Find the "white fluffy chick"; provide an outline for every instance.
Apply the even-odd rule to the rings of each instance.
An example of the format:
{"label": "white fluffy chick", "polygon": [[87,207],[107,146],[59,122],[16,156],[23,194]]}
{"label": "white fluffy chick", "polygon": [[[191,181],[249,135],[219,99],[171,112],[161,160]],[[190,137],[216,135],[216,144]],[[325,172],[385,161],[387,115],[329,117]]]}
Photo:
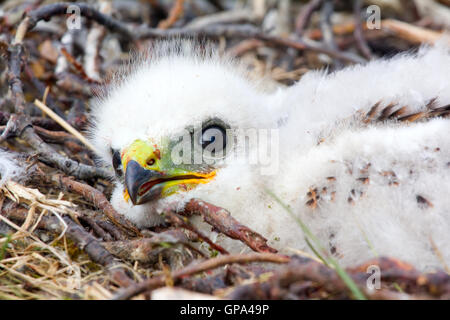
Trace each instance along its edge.
{"label": "white fluffy chick", "polygon": [[[195,49],[196,43],[177,41],[162,41],[133,62],[128,71],[119,74],[110,89],[92,104],[94,123],[91,130],[91,138],[102,160],[116,169],[116,185],[111,201],[115,208],[140,227],[154,226],[164,221],[160,214],[169,203],[178,202],[180,210],[190,198],[199,198],[229,210],[236,219],[266,237],[271,245],[284,252],[288,248],[309,250],[300,227],[267,193],[267,189],[278,195],[311,230],[323,245],[344,265],[362,262],[377,255],[393,256],[409,262],[421,269],[442,267],[450,263],[450,137],[450,51],[443,45],[399,55],[393,58],[350,67],[334,73],[314,72],[307,74],[295,85],[272,92],[261,82],[250,80],[240,63],[220,56],[209,48]],[[242,250],[242,244],[219,234],[216,240],[232,251]],[[202,230],[213,232],[200,221],[195,221]]]}

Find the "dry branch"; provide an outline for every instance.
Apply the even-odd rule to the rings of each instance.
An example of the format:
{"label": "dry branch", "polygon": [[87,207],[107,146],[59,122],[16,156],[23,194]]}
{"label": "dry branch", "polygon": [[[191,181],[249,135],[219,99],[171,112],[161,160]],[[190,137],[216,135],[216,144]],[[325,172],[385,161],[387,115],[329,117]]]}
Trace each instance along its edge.
{"label": "dry branch", "polygon": [[267,245],[267,239],[245,226],[241,224],[235,219],[231,215],[228,211],[224,209],[198,199],[191,199],[186,205],[184,209],[185,213],[190,215],[195,214],[201,215],[205,221],[217,230],[233,239],[236,239],[241,241],[257,252],[269,252],[274,253],[278,251]]}
{"label": "dry branch", "polygon": [[[63,217],[64,220],[67,225],[67,229],[65,235],[75,242],[80,249],[87,253],[92,260],[93,261],[105,267],[110,273],[112,277],[119,285],[127,287],[134,284],[134,281],[130,279],[121,265],[100,243],[99,241],[68,217]],[[57,218],[45,216],[40,219],[37,227],[58,234],[65,230]],[[11,209],[3,211],[2,214],[11,219],[22,222],[25,221],[28,215],[28,210],[16,208],[11,208]]]}
{"label": "dry branch", "polygon": [[381,26],[383,30],[388,31],[405,40],[418,44],[424,43],[433,44],[443,37],[444,33],[412,25],[408,23],[396,20],[390,19],[381,21]]}
{"label": "dry branch", "polygon": [[368,45],[363,33],[363,29],[361,20],[362,4],[363,0],[355,0],[354,3],[355,28],[354,33],[356,44],[359,50],[363,55],[366,59],[371,59],[372,55],[371,51]]}
{"label": "dry branch", "polygon": [[[101,75],[107,75],[122,63],[126,55],[122,48],[145,46],[154,39],[183,38],[206,38],[220,41],[220,50],[252,60],[251,69],[269,71],[272,79],[281,82],[275,71],[284,75],[283,83],[289,84],[301,77],[304,72],[338,62],[361,63],[367,61],[353,52],[357,51],[367,59],[395,51],[404,51],[422,43],[435,43],[443,34],[433,19],[420,20],[409,13],[398,13],[395,20],[382,20],[382,30],[369,30],[367,25],[362,23],[363,1],[358,0],[335,13],[332,0],[316,0],[304,1],[296,21],[295,29],[282,36],[263,31],[264,22],[271,11],[281,13],[279,3],[251,10],[223,10],[218,1],[210,1],[222,11],[213,10],[204,15],[198,15],[198,8],[192,9],[192,1],[176,0],[168,13],[158,1],[140,2],[133,14],[121,9],[113,2],[105,2],[107,10],[98,9],[85,3],[55,3],[38,7],[39,0],[28,6],[14,36],[14,27],[6,15],[0,18],[0,28],[3,37],[0,43],[0,70],[5,65],[10,94],[0,98],[0,144],[9,138],[7,147],[28,170],[21,183],[28,183],[24,189],[39,188],[38,194],[47,193],[59,201],[78,205],[51,216],[36,202],[18,196],[19,205],[10,206],[13,192],[0,193],[0,213],[23,224],[15,227],[14,239],[5,250],[7,257],[0,262],[3,274],[0,296],[13,297],[10,290],[28,286],[30,277],[7,264],[20,258],[26,261],[42,254],[32,248],[41,235],[65,233],[91,260],[105,267],[107,278],[111,276],[124,288],[115,299],[129,298],[143,292],[169,284],[232,299],[351,299],[351,292],[334,270],[312,260],[275,255],[264,237],[236,221],[227,210],[196,199],[189,202],[182,213],[169,209],[165,213],[165,219],[176,228],[167,230],[166,225],[139,231],[112,207],[103,193],[109,194],[113,183],[98,178],[108,178],[113,174],[109,170],[88,165],[93,163],[93,153],[63,129],[62,125],[51,119],[37,116],[39,111],[29,102],[35,98],[42,99],[58,115],[79,131],[86,128],[88,117],[85,103],[95,94]],[[409,266],[392,259],[380,258],[346,271],[368,298],[375,299],[450,298],[450,277],[442,271],[431,274],[423,274]],[[242,242],[255,251],[266,254],[233,255],[197,229],[184,215],[199,215],[218,232]],[[84,263],[88,262],[84,254],[72,261],[61,260],[59,250],[42,253],[48,258],[63,261],[64,268],[88,271],[89,284],[70,292],[75,296],[91,297],[86,288],[103,285]],[[47,33],[49,27],[35,27],[39,21],[47,21],[58,15],[66,15],[70,5],[76,5],[88,23],[82,32],[65,31],[64,18],[50,22],[60,30]],[[382,290],[366,291],[367,266],[373,264],[381,268]],[[199,239],[224,255],[184,267],[188,261],[205,254],[194,246]],[[39,266],[25,264],[22,268],[35,270],[36,284],[42,281],[69,283],[74,279],[47,278],[53,266],[45,266],[43,274]],[[122,260],[134,261],[133,272],[138,275],[164,274],[135,284],[125,270]],[[172,252],[183,257],[181,267],[171,273],[163,262],[171,259]],[[6,289],[3,280],[11,275],[25,281]],[[447,115],[447,106],[413,116],[414,120],[426,114]],[[54,54],[67,40],[67,45],[58,59],[49,59],[49,52]],[[193,275],[225,265],[226,267],[198,278]],[[97,297],[110,298],[115,287],[110,287]],[[256,262],[288,263],[282,266],[262,264],[235,265]],[[34,286],[27,297],[35,297],[34,292],[48,289]],[[51,165],[67,175],[57,174],[43,163]],[[318,21],[321,28],[310,30],[309,25]],[[21,242],[28,246],[24,252],[17,251]],[[44,40],[50,45],[43,50],[39,45]],[[119,11],[122,22],[110,14]],[[317,20],[310,17],[321,8]],[[89,43],[81,49],[80,38]],[[291,2],[292,10],[301,6],[297,3]],[[109,52],[118,45],[118,55]],[[1,228],[9,221],[2,217]],[[322,59],[321,53],[328,55],[332,59]],[[8,238],[2,237],[0,243],[7,243]],[[61,267],[56,274],[66,274]],[[105,37],[107,31],[117,34]],[[34,32],[23,42],[29,31]],[[21,185],[11,180],[8,184]],[[69,71],[68,62],[74,67]]]}
{"label": "dry branch", "polygon": [[[170,276],[175,282],[183,277],[188,276],[233,263],[246,264],[246,263],[259,262],[285,263],[291,260],[287,257],[270,253],[252,253],[250,254],[244,254],[226,255],[214,258],[194,264],[192,264],[182,269],[173,272]],[[129,299],[134,296],[149,290],[163,286],[166,282],[166,277],[164,276],[155,278],[151,278],[123,290],[114,297],[115,300]]]}
{"label": "dry branch", "polygon": [[[31,126],[27,126],[22,132],[20,136],[32,146],[37,152],[42,161],[53,165],[67,174],[82,179],[88,179],[98,177],[107,178],[111,176],[111,174],[109,170],[102,168],[95,167],[83,164],[63,156],[56,152],[53,148],[48,145],[36,134]],[[18,126],[23,125],[23,117],[17,121]],[[12,121],[12,115],[8,123]]]}
{"label": "dry branch", "polygon": [[102,193],[96,189],[86,184],[79,182],[73,180],[73,179],[59,175],[55,175],[51,178],[53,182],[58,183],[61,189],[76,193],[81,195],[90,202],[96,207],[103,211],[104,214],[116,225],[122,229],[133,235],[141,235],[140,231],[133,225],[122,215],[119,214],[112,206]]}
{"label": "dry branch", "polygon": [[170,210],[167,210],[164,214],[166,221],[178,227],[180,227],[190,231],[197,235],[199,239],[203,240],[204,241],[209,244],[211,248],[223,254],[229,254],[227,253],[229,252],[219,245],[215,243],[191,224],[189,222],[186,217],[182,217],[176,213]]}
{"label": "dry branch", "polygon": [[10,54],[8,68],[8,75],[9,83],[15,107],[16,114],[10,116],[6,128],[3,132],[0,141],[8,138],[12,136],[19,136],[28,142],[38,153],[43,160],[54,165],[69,175],[73,175],[82,179],[86,179],[99,176],[104,177],[109,177],[108,171],[101,168],[97,168],[82,164],[60,155],[43,141],[34,131],[29,116],[26,115],[23,87],[20,77],[21,70],[25,60],[23,49],[23,39],[30,24],[30,18],[26,16],[19,26],[14,41],[9,50]]}
{"label": "dry branch", "polygon": [[296,19],[296,24],[295,28],[297,35],[302,36],[307,26],[308,25],[312,15],[315,10],[319,9],[323,1],[324,0],[312,0],[308,2],[308,4],[303,7]]}
{"label": "dry branch", "polygon": [[173,24],[175,24],[178,19],[183,15],[184,4],[184,0],[176,0],[173,6],[168,15],[167,19],[160,21],[158,25],[158,28],[162,29],[166,29],[170,28]]}
{"label": "dry branch", "polygon": [[[345,299],[352,298],[349,290],[336,272],[323,264],[308,258],[293,255],[289,263],[275,271],[268,281],[257,281],[234,288],[225,296],[229,299],[290,299],[321,298],[328,297],[336,299]],[[411,299],[437,297],[450,294],[450,276],[443,272],[427,274],[421,274],[410,266],[388,258],[379,258],[347,271],[352,278],[370,299]],[[375,265],[380,267],[382,286],[379,290],[367,290],[367,280],[371,274],[366,272],[369,265]],[[400,293],[390,284],[395,282],[404,292]]]}
{"label": "dry branch", "polygon": [[[91,7],[85,4],[80,3],[79,6],[81,15],[98,23],[106,27],[111,31],[116,32],[124,36],[129,41],[140,39],[154,38],[189,37],[207,37],[216,38],[220,37],[237,38],[255,38],[266,42],[273,45],[289,47],[299,50],[310,50],[325,53],[329,55],[351,63],[360,63],[365,61],[352,53],[340,52],[321,46],[310,41],[299,39],[295,40],[273,36],[265,34],[255,27],[247,25],[214,25],[203,28],[184,28],[162,29],[143,27],[135,29],[106,15]],[[26,24],[28,29],[32,29],[38,21],[50,19],[53,15],[60,15],[66,13],[69,3],[57,3],[41,7],[28,13],[29,20]]]}
{"label": "dry branch", "polygon": [[184,246],[190,250],[200,254],[200,256],[204,256],[204,254],[192,246],[183,231],[175,229],[176,230],[170,230],[159,233],[149,238],[143,238],[135,240],[120,241],[106,242],[103,244],[108,251],[124,260],[138,261],[142,263],[153,263],[158,261],[159,255],[162,254],[169,249],[175,246],[180,245]]}

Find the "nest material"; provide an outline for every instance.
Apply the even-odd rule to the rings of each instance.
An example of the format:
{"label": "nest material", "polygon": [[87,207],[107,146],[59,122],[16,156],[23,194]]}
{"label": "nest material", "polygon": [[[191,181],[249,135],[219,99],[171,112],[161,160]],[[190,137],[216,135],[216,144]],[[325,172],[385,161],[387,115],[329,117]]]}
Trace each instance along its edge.
{"label": "nest material", "polygon": [[[86,103],[106,80],[128,57],[129,48],[145,46],[155,38],[182,36],[207,38],[216,43],[220,49],[241,58],[257,78],[267,74],[276,83],[290,85],[309,70],[325,67],[332,69],[413,48],[422,43],[434,43],[446,27],[431,16],[422,16],[412,2],[404,7],[386,10],[379,30],[372,30],[363,23],[365,8],[362,1],[355,1],[353,8],[343,1],[306,1],[285,5],[261,6],[256,2],[244,10],[232,7],[231,1],[161,1],[135,2],[124,8],[122,3],[104,0],[76,3],[82,16],[82,28],[74,32],[67,31],[65,14],[70,3],[55,3],[39,6],[39,2],[5,2],[0,9],[0,67],[1,77],[0,120],[1,146],[10,150],[27,172],[20,180],[6,182],[0,189],[0,299],[74,299],[149,298],[144,293],[152,289],[154,298],[196,297],[201,292],[203,297],[238,299],[338,299],[359,298],[388,299],[411,298],[450,298],[450,278],[444,271],[423,275],[412,267],[395,259],[381,258],[345,271],[302,253],[289,257],[280,255],[266,244],[264,237],[240,224],[226,210],[194,200],[182,214],[170,210],[166,213],[167,225],[149,230],[139,230],[115,211],[108,200],[112,188],[109,169],[96,167],[92,150],[80,133],[87,127],[89,108]],[[244,243],[257,253],[232,255],[197,230],[189,222],[188,216],[198,213],[219,232]],[[377,265],[381,270],[380,289],[369,290],[367,267]],[[450,10],[444,0],[433,10]]]}

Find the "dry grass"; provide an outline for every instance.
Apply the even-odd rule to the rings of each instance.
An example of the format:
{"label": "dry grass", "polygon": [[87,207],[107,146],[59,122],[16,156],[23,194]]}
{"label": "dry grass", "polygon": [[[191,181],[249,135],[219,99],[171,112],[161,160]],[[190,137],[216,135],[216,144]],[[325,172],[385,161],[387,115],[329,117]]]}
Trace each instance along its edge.
{"label": "dry grass", "polygon": [[[204,291],[219,297],[241,298],[251,293],[257,298],[349,298],[357,285],[350,279],[355,273],[348,274],[338,268],[341,278],[316,258],[299,251],[294,253],[306,260],[275,269],[258,266],[239,267],[234,264],[213,272],[206,271],[199,276],[173,280],[172,275],[196,259],[213,257],[218,253],[204,243],[198,244],[198,236],[185,229],[182,240],[173,234],[162,236],[165,231],[182,230],[173,226],[141,231],[146,239],[157,239],[150,243],[144,258],[127,259],[128,252],[117,253],[105,244],[118,243],[139,239],[114,225],[94,202],[57,182],[38,180],[8,182],[0,188],[0,210],[24,211],[23,219],[0,212],[0,299],[22,300],[39,299],[112,299],[120,293],[121,285],[110,268],[122,268],[131,280],[139,282],[149,278],[164,279],[167,286],[179,286],[194,291]],[[98,22],[84,25],[86,32],[99,28],[103,34],[96,42],[87,42],[84,53],[66,30],[64,17],[54,15],[46,29],[27,30],[29,18],[22,19],[22,13],[39,6],[40,1],[6,1],[0,8],[6,12],[6,18],[0,18],[0,132],[7,133],[12,115],[19,115],[35,101],[51,117],[35,112],[30,120],[40,138],[54,149],[59,158],[51,157],[47,149],[41,149],[21,135],[0,138],[0,145],[17,154],[28,168],[40,163],[41,177],[54,177],[67,173],[65,159],[71,159],[92,169],[95,165],[90,146],[81,133],[86,129],[88,107],[86,103],[91,98],[98,82],[86,75],[101,75],[104,81],[130,57],[128,49],[148,46],[153,39],[128,37],[119,46],[120,31],[108,29]],[[292,84],[310,70],[325,68],[333,70],[364,58],[358,51],[358,42],[365,41],[370,45],[372,56],[384,56],[414,48],[421,43],[433,43],[446,26],[430,17],[414,18],[412,9],[391,9],[382,23],[388,30],[359,30],[364,37],[358,39],[353,35],[356,25],[351,6],[341,0],[333,13],[332,37],[336,48],[323,53],[326,28],[320,27],[320,9],[313,12],[310,19],[303,20],[307,1],[292,1],[291,8],[260,6],[265,1],[251,1],[247,11],[231,10],[225,14],[231,35],[245,23],[260,27],[273,8],[279,14],[278,19],[265,21],[269,37],[212,36],[220,51],[239,57],[256,78],[264,77],[273,82],[273,87]],[[141,12],[114,7],[99,9],[103,13],[119,12],[124,24],[135,23],[153,27],[162,33],[194,23],[203,23],[205,17],[221,24],[222,10],[204,11],[192,5],[195,1],[174,1],[172,7],[165,8],[168,17],[145,17]],[[449,297],[450,281],[441,274],[435,275],[438,282],[413,272],[410,267],[393,260],[381,260],[397,276],[385,283],[377,298],[399,298],[391,292],[401,291],[410,298],[416,293],[431,297]],[[99,243],[117,255],[115,265],[95,263],[87,248],[88,244],[71,240],[67,233],[68,219]],[[105,172],[86,171],[85,176],[72,178],[100,191],[108,198],[113,187]],[[26,48],[25,65],[11,71],[11,48]],[[286,40],[286,35],[303,37],[316,43],[303,49],[299,42]],[[299,280],[290,278],[293,274],[302,279],[305,293],[300,294],[289,292]],[[23,91],[11,87],[8,94],[8,72],[12,72]],[[139,7],[148,6],[156,12],[159,1],[136,1]],[[43,221],[51,221],[55,226],[42,227]],[[92,55],[89,63],[84,63],[88,50]],[[147,298],[142,293],[133,299]],[[63,50],[59,48],[65,38]]]}

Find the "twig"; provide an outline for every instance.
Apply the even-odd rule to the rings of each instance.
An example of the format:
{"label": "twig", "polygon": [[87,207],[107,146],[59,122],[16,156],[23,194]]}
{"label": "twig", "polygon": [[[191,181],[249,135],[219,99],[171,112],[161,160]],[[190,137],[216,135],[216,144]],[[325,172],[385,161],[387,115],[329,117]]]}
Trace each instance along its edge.
{"label": "twig", "polygon": [[199,238],[209,244],[211,248],[223,254],[229,254],[227,253],[229,252],[219,245],[216,244],[205,235],[194,227],[189,222],[186,218],[181,217],[177,214],[176,213],[171,211],[172,210],[167,210],[164,214],[165,217],[167,221],[175,225],[176,226],[186,229],[192,232],[198,236],[198,238]]}
{"label": "twig", "polygon": [[244,40],[229,49],[228,48],[228,53],[233,56],[241,56],[247,52],[258,48],[264,45],[264,42],[261,41],[256,39],[247,39],[249,40]]}
{"label": "twig", "polygon": [[[25,63],[24,67],[24,71],[27,76],[33,85],[37,90],[41,96],[42,97],[44,96],[46,91],[48,87],[43,83],[35,76],[33,71],[29,65]],[[64,119],[65,117],[64,112],[58,107],[50,93],[48,92],[46,96],[46,105],[47,105],[59,116]]]}
{"label": "twig", "polygon": [[237,239],[243,242],[255,251],[260,252],[268,252],[275,253],[277,250],[267,245],[267,239],[245,226],[241,224],[235,219],[231,215],[228,211],[224,209],[198,199],[192,199],[185,205],[184,212],[188,214],[200,214],[206,222],[222,233],[233,239]]}
{"label": "twig", "polygon": [[55,68],[55,74],[58,74],[67,71],[67,70],[69,66],[68,62],[65,56],[62,54],[61,49],[64,48],[67,52],[71,54],[73,53],[74,39],[74,34],[73,30],[67,30],[60,40],[60,48]]}
{"label": "twig", "polygon": [[[334,51],[339,51],[334,40],[334,35],[332,30],[331,17],[334,11],[334,5],[333,0],[325,0],[322,6],[320,17],[320,26],[322,31],[323,39],[324,44],[330,49]],[[337,59],[335,62],[336,65],[339,69],[343,63]]]}
{"label": "twig", "polygon": [[95,222],[103,229],[107,231],[112,235],[113,235],[115,239],[120,241],[128,238],[127,234],[121,229],[117,227],[112,223],[108,222],[110,221],[104,221],[100,220]]}
{"label": "twig", "polygon": [[62,188],[81,195],[87,200],[89,201],[96,207],[103,211],[104,214],[116,225],[122,229],[133,235],[142,236],[138,229],[127,220],[124,216],[119,214],[112,206],[102,193],[96,189],[86,184],[79,182],[73,180],[68,177],[65,177],[61,175],[55,175],[51,177],[52,181],[59,184],[60,187]]}
{"label": "twig", "polygon": [[62,156],[44,142],[34,131],[29,117],[25,113],[25,108],[23,90],[23,86],[20,77],[21,68],[25,59],[23,53],[23,39],[30,24],[32,19],[26,16],[19,25],[13,44],[9,47],[10,57],[8,67],[8,75],[10,87],[12,94],[16,113],[9,118],[6,128],[1,135],[0,142],[11,136],[19,136],[28,142],[39,154],[44,160],[56,166],[68,174],[74,175],[82,179],[85,179],[100,176],[108,178],[109,174],[107,170],[84,165]]}
{"label": "twig", "polygon": [[181,229],[179,230],[170,230],[156,234],[150,238],[143,238],[135,240],[116,241],[103,243],[106,249],[114,255],[122,259],[127,260],[138,261],[142,263],[152,263],[157,262],[160,254],[177,245],[182,245],[197,253],[202,257],[206,256],[202,252],[192,246],[184,233]]}
{"label": "twig", "polygon": [[80,215],[78,218],[88,224],[96,234],[100,237],[105,241],[112,241],[113,239],[113,237],[102,229],[95,220],[86,215]]}
{"label": "twig", "polygon": [[64,144],[65,141],[69,141],[79,143],[81,143],[76,139],[70,134],[64,131],[60,131],[48,130],[44,128],[37,126],[33,126],[36,133],[40,136],[46,141],[48,141],[52,143],[57,143]]}
{"label": "twig", "polygon": [[66,59],[74,68],[85,81],[98,84],[100,80],[94,79],[92,79],[92,78],[88,76],[81,63],[79,63],[63,46],[60,51]]}
{"label": "twig", "polygon": [[[12,95],[12,99],[15,106],[16,113],[21,114],[25,114],[25,102],[23,92],[22,84],[20,78],[21,69],[23,64],[24,56],[23,47],[16,35],[16,39],[14,44],[10,46],[9,51],[10,56],[9,61],[8,80]],[[19,29],[17,32],[19,33]]]}
{"label": "twig", "polygon": [[299,36],[302,36],[307,26],[314,11],[316,11],[321,5],[323,1],[324,0],[311,0],[308,4],[304,6],[297,17],[295,27],[296,34]]}
{"label": "twig", "polygon": [[356,44],[359,50],[364,57],[370,60],[372,56],[372,55],[371,51],[365,38],[363,33],[363,29],[361,19],[362,4],[363,0],[355,0],[354,3],[354,12],[355,26],[354,35],[356,42]]}
{"label": "twig", "polygon": [[70,125],[63,119],[60,117],[49,108],[43,103],[40,101],[36,99],[33,103],[38,107],[51,118],[54,120],[65,129],[94,152],[96,151],[95,147],[83,136],[74,128]]}
{"label": "twig", "polygon": [[184,28],[189,29],[189,28],[196,29],[202,29],[206,28],[210,25],[217,24],[222,24],[243,23],[241,22],[251,23],[257,20],[257,14],[253,10],[247,9],[238,9],[234,10],[229,10],[207,15],[198,17],[194,19],[185,25]]}
{"label": "twig", "polygon": [[56,131],[48,130],[38,126],[34,126],[34,131],[46,142],[51,143],[62,144],[74,153],[78,153],[82,151],[88,151],[84,147],[78,140],[71,135],[63,131]]}
{"label": "twig", "polygon": [[97,86],[97,84],[86,81],[80,76],[77,75],[77,74],[65,72],[62,72],[55,75],[57,79],[56,85],[64,91],[79,94],[85,96],[91,96]]}
{"label": "twig", "polygon": [[[79,3],[80,14],[106,27],[111,31],[116,32],[124,36],[129,41],[140,39],[155,38],[204,37],[219,38],[217,37],[255,38],[280,46],[290,47],[299,50],[311,50],[321,52],[348,62],[355,63],[361,63],[365,61],[352,54],[341,52],[337,52],[305,40],[292,40],[264,34],[259,29],[252,26],[244,25],[230,25],[214,25],[199,29],[189,28],[158,29],[145,27],[134,29],[129,26],[106,15],[83,3]],[[57,3],[44,6],[32,11],[28,13],[29,19],[28,28],[32,29],[40,19],[48,20],[55,15],[65,14],[70,3]]]}
{"label": "twig", "polygon": [[[98,25],[94,25],[89,31],[87,37],[87,43],[85,48],[84,63],[84,70],[86,71],[86,75],[91,79],[100,83],[101,79],[99,67],[100,63],[100,58],[99,54],[101,49],[102,42],[106,34],[104,26]],[[100,12],[106,15],[112,15],[112,5],[111,1],[107,0],[101,0],[100,3]]]}
{"label": "twig", "polygon": [[[188,266],[172,273],[170,277],[175,281],[179,280],[183,277],[188,276],[229,264],[234,263],[244,264],[254,262],[261,262],[284,263],[289,262],[290,258],[288,257],[270,253],[252,253],[250,254],[236,254],[224,255],[194,264]],[[164,275],[156,278],[150,278],[142,282],[124,289],[117,294],[113,299],[116,300],[130,299],[134,296],[149,290],[164,286],[166,278]]]}
{"label": "twig", "polygon": [[[351,298],[349,290],[341,279],[334,270],[322,264],[308,258],[293,256],[288,264],[275,271],[270,279],[265,282],[255,282],[237,287],[230,292],[226,297],[230,299],[309,299],[329,297],[336,299],[346,299]],[[405,294],[399,294],[386,289],[381,289],[372,291],[365,290],[365,294],[373,299],[403,299],[412,297]],[[359,283],[360,288],[365,288],[367,279],[371,275],[365,273],[355,273],[351,276]]]}
{"label": "twig", "polygon": [[[61,130],[62,128],[54,121],[52,119],[40,117],[31,117],[31,124],[37,126],[48,129],[55,130]],[[7,112],[1,111],[0,112],[0,125],[3,125],[7,123],[9,118],[11,117],[11,114]]]}
{"label": "twig", "polygon": [[169,13],[168,17],[164,20],[160,21],[158,25],[158,28],[162,29],[166,29],[170,28],[173,24],[175,24],[178,19],[183,15],[184,7],[184,0],[176,0],[174,4]]}
{"label": "twig", "polygon": [[320,26],[324,43],[329,47],[333,49],[336,49],[336,45],[335,45],[331,22],[331,17],[334,11],[334,5],[332,0],[325,0],[324,5],[323,3],[320,15]]}
{"label": "twig", "polygon": [[89,179],[97,177],[107,178],[111,176],[110,170],[91,166],[80,163],[65,157],[56,152],[53,148],[46,144],[34,131],[32,127],[28,126],[22,132],[21,137],[25,140],[38,152],[39,156],[43,161],[51,164],[62,170],[64,172],[69,175],[74,176],[80,179]]}
{"label": "twig", "polygon": [[[134,281],[129,278],[121,265],[99,242],[99,241],[77,224],[68,217],[63,217],[64,220],[67,225],[66,235],[73,241],[76,243],[79,248],[88,254],[92,261],[104,266],[110,273],[113,279],[118,282],[121,286],[128,287],[133,285]],[[60,234],[63,230],[63,228],[56,217],[43,216],[40,220],[37,227],[43,229]],[[26,218],[29,210],[25,209],[11,208],[10,210],[6,210],[1,213],[12,219],[23,222]]]}
{"label": "twig", "polygon": [[[80,10],[80,14],[88,19],[95,21],[100,24],[103,25],[113,32],[116,32],[124,36],[124,38],[131,40],[135,39],[135,35],[126,24],[121,22],[101,13],[92,7],[84,3],[77,3],[75,4]],[[27,26],[29,30],[33,29],[39,21],[44,20],[48,21],[52,17],[56,15],[62,15],[67,14],[67,9],[74,3],[55,3],[43,6],[42,6],[35,10],[28,12],[28,21]]]}
{"label": "twig", "polygon": [[386,30],[407,41],[418,44],[425,43],[433,44],[443,37],[443,33],[419,27],[401,21],[390,19],[386,19],[381,22],[381,28],[386,31]]}
{"label": "twig", "polygon": [[94,206],[102,211],[111,221],[125,232],[131,235],[143,236],[142,235],[139,230],[129,221],[122,215],[119,214],[111,205],[102,192],[88,185],[74,180],[68,177],[58,174],[46,175],[41,168],[42,164],[34,164],[27,167],[27,174],[23,179],[28,183],[36,183],[36,182],[56,185],[59,189],[69,191],[80,195]]}

